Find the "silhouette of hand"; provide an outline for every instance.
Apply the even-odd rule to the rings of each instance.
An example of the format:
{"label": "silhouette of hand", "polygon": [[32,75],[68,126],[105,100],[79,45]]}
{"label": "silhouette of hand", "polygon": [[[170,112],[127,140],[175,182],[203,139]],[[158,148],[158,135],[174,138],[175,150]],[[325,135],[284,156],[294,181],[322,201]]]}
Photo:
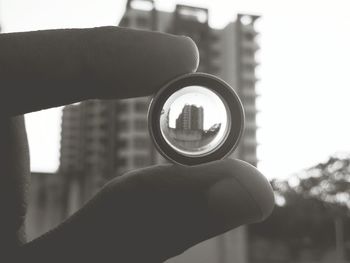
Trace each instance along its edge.
{"label": "silhouette of hand", "polygon": [[152,95],[168,81],[179,75],[195,71],[198,65],[198,52],[196,46],[189,38],[114,27],[59,30],[4,34],[0,34],[0,78],[1,82],[0,177],[0,262],[7,262],[154,262],[160,262],[177,255],[193,245],[243,224],[260,221],[271,213],[274,202],[271,187],[265,178],[252,166],[239,160],[222,160],[192,167],[185,167],[170,164],[135,170],[113,180],[105,187],[86,205],[68,220],[47,234],[29,243],[25,243],[23,227],[26,208],[26,197],[29,174],[29,155],[23,118],[20,114],[89,99],[116,99]]}

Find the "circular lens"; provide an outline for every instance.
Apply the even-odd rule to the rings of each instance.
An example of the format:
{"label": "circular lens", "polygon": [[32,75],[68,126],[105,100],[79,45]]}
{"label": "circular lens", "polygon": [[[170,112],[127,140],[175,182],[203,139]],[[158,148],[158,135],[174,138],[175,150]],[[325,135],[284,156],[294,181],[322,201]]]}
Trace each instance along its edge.
{"label": "circular lens", "polygon": [[242,105],[236,93],[228,84],[214,76],[202,73],[193,73],[179,77],[166,85],[155,95],[150,105],[148,116],[150,134],[156,147],[161,154],[168,159],[176,163],[187,165],[194,165],[224,158],[230,154],[237,145],[243,131],[244,123],[244,113]]}
{"label": "circular lens", "polygon": [[188,156],[203,156],[213,151],[223,143],[229,131],[231,123],[230,122],[231,117],[227,107],[221,97],[215,92],[205,87],[199,86],[189,86],[181,89],[172,94],[165,102],[160,115],[160,127],[162,135],[171,148],[179,153]]}

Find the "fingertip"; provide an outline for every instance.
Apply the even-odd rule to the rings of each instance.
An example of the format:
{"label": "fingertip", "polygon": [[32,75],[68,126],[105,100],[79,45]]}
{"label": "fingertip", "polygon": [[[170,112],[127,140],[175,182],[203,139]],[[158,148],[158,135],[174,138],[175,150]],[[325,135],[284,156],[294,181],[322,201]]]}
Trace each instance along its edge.
{"label": "fingertip", "polygon": [[231,171],[231,176],[233,176],[235,180],[239,182],[246,191],[258,208],[260,212],[260,216],[256,218],[255,222],[261,221],[267,218],[272,212],[275,204],[273,191],[271,185],[267,179],[257,168],[250,164],[244,161],[235,159],[227,159],[223,162],[222,166],[226,166],[223,170]]}
{"label": "fingertip", "polygon": [[184,62],[186,66],[186,71],[190,72],[194,72],[198,69],[200,59],[199,52],[198,48],[196,44],[190,37],[186,36],[180,36],[183,47],[181,49],[183,53],[183,57],[186,58]]}
{"label": "fingertip", "polygon": [[194,166],[170,165],[170,164],[146,168],[135,172],[139,177],[147,178],[151,181],[166,182],[178,187],[184,186],[187,184],[195,185],[198,189],[209,189],[209,201],[220,217],[229,222],[230,218],[235,225],[241,217],[245,223],[257,222],[266,219],[272,212],[275,204],[273,190],[268,180],[257,168],[246,162],[236,159],[228,159],[214,161],[212,162]]}
{"label": "fingertip", "polygon": [[[198,184],[203,183],[209,187],[208,194],[208,204],[212,219],[219,228],[218,232],[222,232],[229,229],[237,227],[238,225],[257,222],[264,220],[272,213],[274,206],[274,196],[271,185],[267,179],[257,168],[246,162],[240,160],[227,158],[223,160],[219,160],[191,167],[187,166],[179,167],[175,169],[198,182]],[[169,170],[169,174],[175,173]]]}
{"label": "fingertip", "polygon": [[[199,63],[199,52],[196,44],[190,37],[184,36],[178,36],[169,34],[157,33],[157,37],[154,37],[153,41],[153,61],[155,66],[159,66],[162,70],[162,75],[168,78],[167,81],[171,80],[170,76],[175,77],[180,75],[194,72],[197,70]],[[159,79],[162,76],[158,76]]]}
{"label": "fingertip", "polygon": [[199,63],[199,51],[194,41],[188,37],[169,34],[158,32],[116,27],[110,27],[106,28],[96,28],[91,35],[93,45],[90,47],[95,54],[91,64],[91,72],[95,72],[96,76],[99,81],[99,87],[96,91],[99,98],[113,97],[126,98],[130,97],[149,96],[158,90],[169,81],[181,75],[196,71]]}

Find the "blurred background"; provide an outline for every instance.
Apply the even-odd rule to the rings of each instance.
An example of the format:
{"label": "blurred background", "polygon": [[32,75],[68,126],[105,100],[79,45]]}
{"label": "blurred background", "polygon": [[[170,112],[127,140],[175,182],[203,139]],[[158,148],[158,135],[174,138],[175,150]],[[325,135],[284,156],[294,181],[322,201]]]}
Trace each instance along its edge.
{"label": "blurred background", "polygon": [[[128,1],[114,0],[86,1],[0,0],[0,21],[2,33],[59,28],[72,28],[114,25],[190,36],[198,45],[201,59],[199,70],[219,76],[231,84],[241,97],[246,113],[246,130],[240,145],[232,157],[242,159],[257,167],[272,182],[276,197],[276,207],[271,217],[264,222],[240,228],[196,246],[170,262],[248,262],[350,262],[349,215],[350,152],[349,95],[350,80],[347,68],[350,57],[350,17],[348,13],[350,5],[346,0],[279,1],[275,0],[186,0],[132,0]],[[128,170],[166,161],[155,150],[148,135],[146,116],[149,97],[115,101],[88,101],[78,104],[27,114],[26,119],[31,155],[32,183],[27,224],[29,240],[37,237],[62,221],[77,210],[108,181]]]}

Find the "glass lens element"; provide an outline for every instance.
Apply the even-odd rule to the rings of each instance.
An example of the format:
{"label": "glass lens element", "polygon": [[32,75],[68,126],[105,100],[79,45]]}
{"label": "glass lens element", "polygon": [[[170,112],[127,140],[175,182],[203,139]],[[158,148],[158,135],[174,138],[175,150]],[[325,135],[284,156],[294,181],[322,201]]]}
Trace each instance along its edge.
{"label": "glass lens element", "polygon": [[160,127],[161,133],[166,142],[176,151],[184,156],[197,157],[209,154],[222,145],[230,131],[231,123],[231,119],[230,112],[226,104],[219,94],[205,87],[199,86],[189,86],[181,89],[172,94],[165,102],[160,115]]}

